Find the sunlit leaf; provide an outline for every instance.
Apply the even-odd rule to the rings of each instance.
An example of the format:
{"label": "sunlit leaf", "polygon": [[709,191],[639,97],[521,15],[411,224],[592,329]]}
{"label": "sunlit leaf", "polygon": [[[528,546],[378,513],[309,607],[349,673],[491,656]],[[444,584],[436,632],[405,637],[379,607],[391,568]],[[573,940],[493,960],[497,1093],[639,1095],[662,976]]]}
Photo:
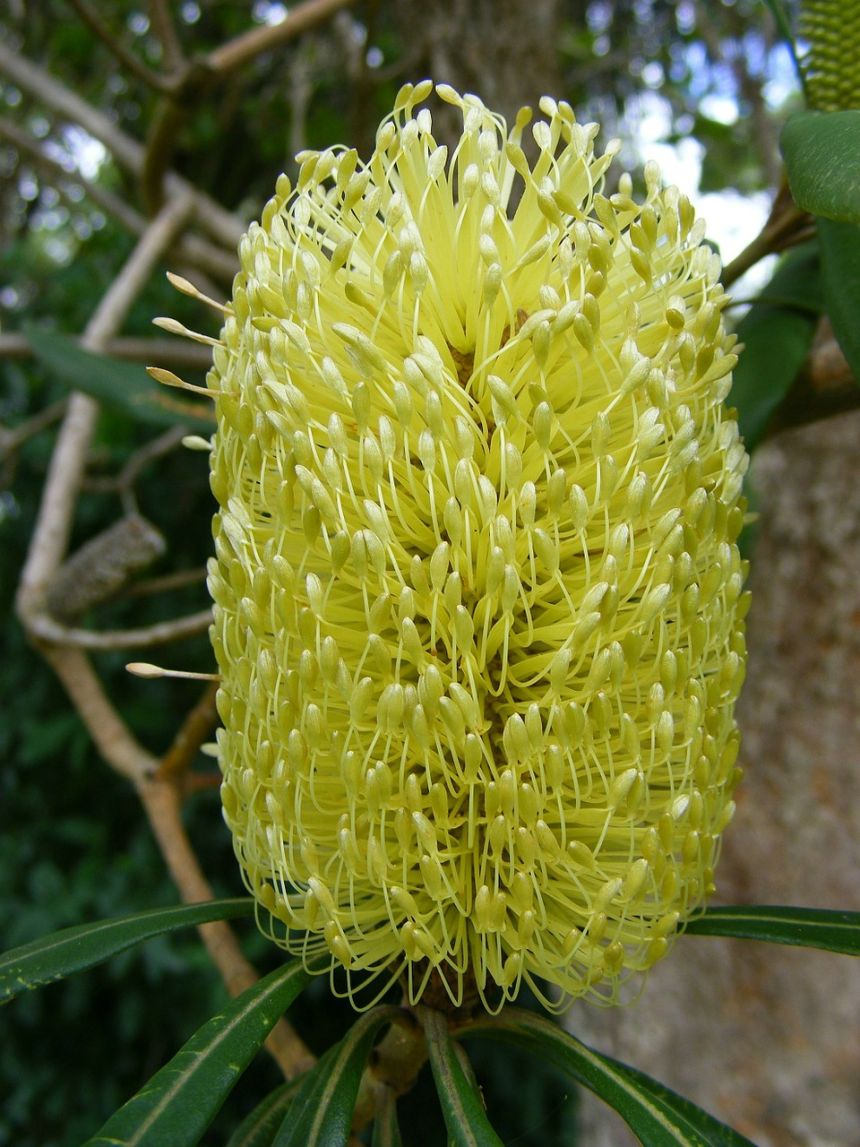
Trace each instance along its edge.
{"label": "sunlit leaf", "polygon": [[502,1142],[490,1124],[478,1089],[468,1077],[456,1053],[456,1046],[450,1037],[447,1018],[440,1012],[422,1008],[420,1015],[427,1042],[431,1066],[445,1121],[450,1145],[457,1147],[502,1147]]}
{"label": "sunlit leaf", "polygon": [[507,1008],[498,1016],[479,1019],[458,1031],[458,1036],[482,1035],[512,1043],[530,1053],[536,1062],[551,1065],[586,1086],[617,1111],[639,1138],[644,1147],[754,1147],[747,1139],[692,1103],[641,1072],[591,1049],[554,1023],[541,1016],[515,1008]]}
{"label": "sunlit leaf", "polygon": [[25,326],[23,330],[37,359],[43,363],[60,382],[72,389],[81,391],[100,402],[118,408],[133,419],[161,425],[182,425],[209,435],[214,428],[214,410],[210,400],[190,401],[180,397],[178,390],[171,390],[153,380],[142,365],[86,351],[70,336],[32,326]]}
{"label": "sunlit leaf", "polygon": [[216,900],[173,908],[151,910],[124,917],[71,927],[38,939],[3,954],[0,958],[0,1003],[24,991],[49,983],[98,964],[144,941],[164,933],[210,921],[232,919],[253,914],[255,902],[248,898]]}
{"label": "sunlit leaf", "polygon": [[784,257],[763,293],[767,300],[755,303],[736,329],[743,347],[735,370],[729,404],[737,407],[740,430],[748,449],[754,450],[775,412],[791,387],[810,349],[818,319],[817,310],[822,308],[817,245],[807,244],[793,250]]}
{"label": "sunlit leaf", "polygon": [[792,195],[798,206],[816,216],[845,222],[860,223],[860,110],[821,112],[813,111],[803,112],[789,119],[782,132],[780,141]]}
{"label": "sunlit leaf", "polygon": [[732,937],[809,947],[860,956],[860,912],[856,912],[777,906],[741,906],[712,907],[688,923],[685,934]]}
{"label": "sunlit leaf", "polygon": [[828,219],[818,219],[817,225],[821,251],[822,275],[826,307],[835,335],[856,379],[860,382],[860,227],[851,224],[835,222]]}
{"label": "sunlit leaf", "polygon": [[327,1051],[307,1076],[273,1142],[272,1147],[342,1147],[347,1143],[362,1074],[375,1039],[381,1027],[402,1017],[401,1009],[391,1006],[381,1006],[359,1017],[342,1040]]}
{"label": "sunlit leaf", "polygon": [[229,1139],[226,1147],[270,1147],[277,1131],[283,1121],[285,1115],[304,1082],[304,1074],[296,1079],[285,1083],[272,1091],[249,1113]]}
{"label": "sunlit leaf", "polygon": [[311,978],[300,962],[295,961],[276,970],[256,983],[200,1028],[176,1055],[123,1106],[84,1147],[194,1147],[275,1024]]}

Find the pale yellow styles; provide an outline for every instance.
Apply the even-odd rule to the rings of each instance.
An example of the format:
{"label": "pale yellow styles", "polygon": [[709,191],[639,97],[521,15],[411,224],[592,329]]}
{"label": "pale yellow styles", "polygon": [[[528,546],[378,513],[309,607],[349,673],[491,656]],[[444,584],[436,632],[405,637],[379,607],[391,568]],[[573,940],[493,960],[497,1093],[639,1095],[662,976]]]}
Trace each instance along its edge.
{"label": "pale yellow styles", "polygon": [[732,815],[738,744],[732,711],[744,673],[740,489],[748,458],[724,406],[735,358],[723,326],[719,264],[688,201],[646,166],[644,202],[636,202],[628,175],[608,199],[601,191],[615,145],[594,156],[595,125],[579,125],[569,105],[545,98],[525,156],[526,111],[511,131],[477,99],[439,86],[438,96],[462,112],[463,131],[452,153],[434,140],[426,83],[403,88],[366,166],[348,149],[303,154],[296,190],[285,179],[241,244],[241,269],[210,377],[219,422],[212,455],[212,487],[219,504],[209,582],[215,605],[213,642],[221,673],[219,746],[225,818],[264,925],[288,950],[347,969],[332,980],[362,1007],[402,975],[413,1002],[431,985],[457,1002],[474,988],[493,1010],[527,981],[552,1008],[583,994],[615,1001],[620,984],[664,955],[679,926],[711,890],[720,834]]}

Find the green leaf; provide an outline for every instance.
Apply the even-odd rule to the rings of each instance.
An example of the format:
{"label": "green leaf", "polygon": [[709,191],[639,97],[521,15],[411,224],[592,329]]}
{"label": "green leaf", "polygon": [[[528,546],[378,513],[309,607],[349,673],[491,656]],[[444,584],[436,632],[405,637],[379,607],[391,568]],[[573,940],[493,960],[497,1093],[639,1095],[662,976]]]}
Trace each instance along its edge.
{"label": "green leaf", "polygon": [[160,425],[183,425],[210,435],[214,427],[214,410],[210,400],[192,402],[177,397],[178,393],[153,380],[142,365],[112,358],[85,350],[72,337],[30,325],[22,328],[34,354],[60,381],[71,389],[81,391],[100,402],[118,408],[132,418]]}
{"label": "green leaf", "polygon": [[860,223],[860,109],[827,112],[807,111],[790,118],[783,129],[780,142],[793,198],[800,208],[816,216],[845,222]]}
{"label": "green leaf", "polygon": [[283,1084],[271,1092],[254,1108],[230,1137],[226,1147],[271,1147],[272,1141],[288,1110],[306,1079],[304,1074],[297,1078]]}
{"label": "green leaf", "polygon": [[818,218],[817,227],[821,251],[822,274],[826,307],[835,335],[856,379],[860,381],[860,292],[860,227]]}
{"label": "green leaf", "polygon": [[275,1024],[311,978],[300,962],[294,961],[269,974],[244,992],[198,1030],[177,1054],[88,1141],[86,1147],[194,1147]]}
{"label": "green leaf", "polygon": [[507,1008],[497,1017],[481,1018],[458,1031],[458,1036],[482,1035],[512,1043],[532,1054],[536,1061],[550,1064],[587,1087],[618,1112],[646,1147],[754,1147],[747,1139],[689,1101],[643,1073],[609,1057],[596,1052],[544,1017],[516,1008]]}
{"label": "green leaf", "polygon": [[816,948],[838,953],[860,955],[860,912],[854,912],[775,906],[739,906],[711,907],[688,923],[684,934],[732,937]]}
{"label": "green leaf", "polygon": [[402,1017],[401,1009],[391,1006],[382,1006],[373,1009],[357,1019],[345,1037],[326,1052],[305,1078],[305,1082],[273,1141],[272,1147],[342,1147],[348,1140],[362,1073],[379,1029],[385,1024]]}
{"label": "green leaf", "polygon": [[739,428],[749,450],[753,450],[761,439],[770,420],[791,387],[810,349],[818,319],[813,310],[821,296],[817,245],[806,244],[791,251],[782,259],[764,294],[780,300],[779,305],[761,302],[754,304],[737,328],[738,339],[744,346],[733,374],[733,385],[728,402],[738,409]]}
{"label": "green leaf", "polygon": [[420,1008],[419,1016],[426,1036],[431,1066],[449,1137],[449,1144],[455,1147],[503,1147],[502,1141],[491,1126],[485,1111],[479,1090],[468,1078],[456,1053],[456,1046],[450,1037],[447,1018],[443,1013],[426,1008]]}
{"label": "green leaf", "polygon": [[93,966],[146,940],[167,932],[211,921],[232,919],[253,914],[254,901],[249,898],[216,900],[174,908],[150,910],[139,914],[67,928],[11,950],[0,956],[0,1003],[22,992],[60,979],[73,973]]}
{"label": "green leaf", "polygon": [[402,1141],[397,1116],[396,1096],[393,1090],[387,1086],[379,1090],[377,1094],[377,1104],[373,1127],[373,1133],[371,1147],[402,1147]]}

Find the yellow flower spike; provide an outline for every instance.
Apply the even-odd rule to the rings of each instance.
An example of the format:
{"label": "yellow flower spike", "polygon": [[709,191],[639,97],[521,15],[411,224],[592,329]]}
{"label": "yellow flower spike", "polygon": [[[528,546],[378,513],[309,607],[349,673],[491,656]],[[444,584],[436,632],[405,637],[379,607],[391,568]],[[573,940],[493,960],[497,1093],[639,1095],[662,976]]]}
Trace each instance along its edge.
{"label": "yellow flower spike", "polygon": [[710,890],[720,833],[731,817],[737,736],[732,713],[744,668],[742,566],[736,545],[746,455],[724,404],[735,357],[722,323],[718,260],[705,246],[690,203],[648,166],[646,204],[636,204],[628,176],[607,199],[602,178],[616,147],[594,156],[595,125],[578,125],[570,106],[545,99],[532,130],[538,157],[529,163],[519,143],[532,113],[521,113],[512,132],[475,97],[435,89],[463,113],[463,133],[450,154],[433,139],[428,83],[402,89],[366,166],[349,150],[303,153],[296,190],[285,181],[240,246],[241,268],[209,380],[219,422],[212,449],[212,487],[219,502],[210,575],[223,728],[218,737],[225,813],[245,879],[274,939],[309,962],[324,954],[347,969],[347,990],[358,1006],[402,976],[414,1003],[426,990],[457,1005],[476,993],[494,1010],[527,982],[552,1009],[579,995],[614,1003],[624,982],[664,955],[674,934]]}

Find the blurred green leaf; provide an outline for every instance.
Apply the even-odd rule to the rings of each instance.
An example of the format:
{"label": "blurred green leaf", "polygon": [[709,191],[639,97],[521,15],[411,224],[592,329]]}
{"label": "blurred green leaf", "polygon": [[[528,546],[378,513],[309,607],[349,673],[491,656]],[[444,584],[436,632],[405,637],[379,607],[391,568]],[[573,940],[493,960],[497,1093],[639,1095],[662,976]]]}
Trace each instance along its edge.
{"label": "blurred green leaf", "polygon": [[148,939],[170,931],[215,920],[232,919],[253,914],[253,901],[249,898],[216,900],[168,909],[156,909],[121,918],[67,928],[9,951],[0,956],[0,1002],[4,1002],[23,992],[93,966]]}
{"label": "blurred green leaf", "polygon": [[402,1140],[397,1115],[396,1097],[392,1089],[386,1087],[379,1090],[377,1097],[377,1106],[373,1126],[373,1133],[371,1147],[402,1147]]}
{"label": "blurred green leaf", "polygon": [[582,1083],[618,1112],[646,1147],[754,1147],[747,1139],[692,1103],[641,1072],[589,1048],[556,1024],[539,1015],[516,1008],[507,1008],[498,1016],[479,1019],[458,1031],[458,1036],[481,1035],[512,1043],[530,1052],[536,1061],[549,1064]]}
{"label": "blurred green leaf", "polygon": [[502,1147],[502,1142],[489,1122],[479,1090],[469,1079],[456,1053],[456,1046],[450,1037],[447,1018],[443,1013],[422,1007],[420,1015],[427,1042],[431,1066],[444,1116],[450,1144],[456,1147]]}
{"label": "blurred green leaf", "polygon": [[741,906],[712,907],[686,925],[685,934],[732,937],[809,947],[860,956],[860,912],[855,912],[775,906]]}
{"label": "blurred green leaf", "polygon": [[161,425],[185,425],[190,429],[211,433],[214,427],[214,412],[209,401],[192,402],[177,397],[178,393],[153,380],[142,365],[95,354],[82,348],[73,337],[26,324],[23,330],[37,359],[50,369],[57,379],[72,389],[82,391],[98,401],[120,409],[131,418]]}
{"label": "blurred green leaf", "polygon": [[740,431],[749,450],[753,450],[761,439],[771,418],[788,392],[809,351],[817,323],[816,309],[820,307],[821,291],[817,245],[806,244],[789,252],[782,260],[763,294],[776,302],[756,302],[737,327],[738,339],[744,346],[735,369],[729,403],[737,407]]}
{"label": "blurred green leaf", "polygon": [[271,1092],[254,1108],[230,1137],[226,1147],[270,1147],[277,1131],[282,1122],[287,1111],[304,1083],[305,1075],[285,1083]]}
{"label": "blurred green leaf", "polygon": [[788,120],[783,129],[780,142],[793,199],[800,208],[816,216],[845,222],[860,223],[860,110],[823,112],[809,111],[801,113]]}
{"label": "blurred green leaf", "polygon": [[821,265],[826,307],[835,335],[856,379],[860,382],[860,227],[827,219],[817,219],[817,226],[821,251]]}
{"label": "blurred green leaf", "polygon": [[244,992],[198,1030],[177,1054],[88,1141],[86,1147],[194,1147],[277,1021],[311,978],[300,962],[294,961],[269,974]]}
{"label": "blurred green leaf", "polygon": [[305,1078],[305,1082],[273,1141],[272,1147],[342,1147],[347,1142],[363,1070],[379,1029],[403,1015],[401,1009],[391,1006],[382,1006],[373,1009],[356,1020],[344,1038],[326,1052]]}

